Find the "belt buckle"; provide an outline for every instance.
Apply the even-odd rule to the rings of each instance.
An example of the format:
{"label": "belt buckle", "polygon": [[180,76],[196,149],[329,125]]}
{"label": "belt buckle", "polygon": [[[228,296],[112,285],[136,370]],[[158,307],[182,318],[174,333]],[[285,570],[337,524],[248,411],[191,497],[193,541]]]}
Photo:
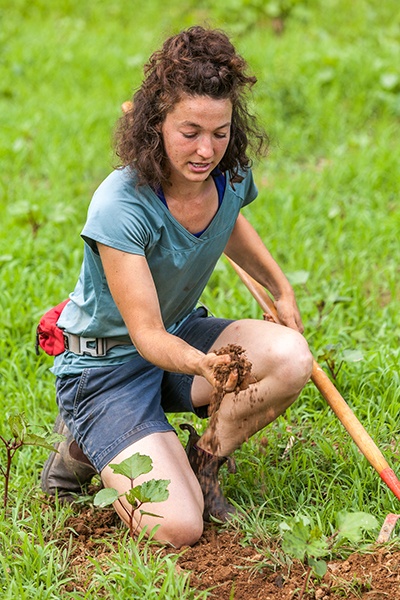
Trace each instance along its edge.
{"label": "belt buckle", "polygon": [[80,354],[87,354],[94,357],[100,357],[106,355],[106,350],[103,338],[91,338],[79,337]]}

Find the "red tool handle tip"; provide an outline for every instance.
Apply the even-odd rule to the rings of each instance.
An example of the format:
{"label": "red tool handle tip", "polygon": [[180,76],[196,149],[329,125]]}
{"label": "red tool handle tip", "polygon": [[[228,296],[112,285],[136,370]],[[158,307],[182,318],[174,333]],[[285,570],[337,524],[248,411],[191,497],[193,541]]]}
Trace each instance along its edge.
{"label": "red tool handle tip", "polygon": [[396,496],[400,501],[400,482],[394,472],[391,468],[387,467],[382,470],[379,474],[382,479],[391,490]]}

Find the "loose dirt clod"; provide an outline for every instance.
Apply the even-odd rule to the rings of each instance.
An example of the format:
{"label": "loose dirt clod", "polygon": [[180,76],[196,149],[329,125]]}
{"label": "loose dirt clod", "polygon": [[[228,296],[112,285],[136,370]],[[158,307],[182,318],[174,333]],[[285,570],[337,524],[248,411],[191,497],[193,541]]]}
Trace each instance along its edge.
{"label": "loose dirt clod", "polygon": [[216,355],[221,355],[230,354],[231,362],[223,365],[219,365],[214,369],[215,377],[218,383],[218,389],[224,388],[229,376],[233,371],[237,371],[238,375],[238,379],[236,387],[234,391],[237,393],[241,390],[244,382],[248,377],[251,372],[252,365],[245,355],[245,350],[240,345],[234,344],[230,344],[226,346],[214,351]]}
{"label": "loose dirt clod", "polygon": [[211,418],[217,411],[226,392],[225,387],[229,377],[233,371],[237,371],[238,377],[235,389],[229,391],[238,394],[243,388],[251,373],[252,365],[245,355],[245,351],[240,345],[234,344],[230,344],[214,351],[218,355],[230,355],[231,361],[227,364],[222,364],[215,367],[214,373],[217,385],[214,389],[208,411]]}
{"label": "loose dirt clod", "polygon": [[213,391],[208,408],[208,414],[210,418],[208,428],[211,434],[212,443],[211,452],[216,455],[220,447],[216,433],[216,429],[218,417],[218,410],[225,394],[229,392],[225,388],[229,377],[232,372],[236,371],[238,376],[235,388],[228,393],[233,393],[237,396],[239,392],[247,387],[249,378],[251,373],[252,365],[245,355],[245,351],[240,345],[234,344],[229,344],[213,352],[218,355],[230,355],[231,360],[229,363],[219,365],[214,368],[214,374],[217,383]]}

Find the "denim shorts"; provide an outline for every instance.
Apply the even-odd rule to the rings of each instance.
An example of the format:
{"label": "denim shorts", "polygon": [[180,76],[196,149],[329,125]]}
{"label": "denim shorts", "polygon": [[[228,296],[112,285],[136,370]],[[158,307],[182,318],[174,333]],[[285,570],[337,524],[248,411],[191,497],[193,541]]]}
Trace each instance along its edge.
{"label": "denim shorts", "polygon": [[[113,458],[128,446],[146,436],[156,432],[175,431],[167,419],[165,413],[191,412],[202,418],[207,417],[207,407],[194,408],[191,399],[191,388],[194,377],[190,375],[165,372],[137,355],[125,363],[108,367],[85,368],[80,375],[57,378],[56,383],[57,401],[61,415],[76,441],[99,473]],[[209,316],[204,308],[200,307],[187,319],[174,334],[202,352],[208,352],[219,335],[233,321]]]}

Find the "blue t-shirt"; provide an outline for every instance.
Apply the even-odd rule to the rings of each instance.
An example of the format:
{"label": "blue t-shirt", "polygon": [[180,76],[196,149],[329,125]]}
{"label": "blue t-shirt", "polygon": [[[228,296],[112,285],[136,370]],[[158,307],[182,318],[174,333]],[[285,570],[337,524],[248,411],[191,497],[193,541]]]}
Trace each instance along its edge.
{"label": "blue t-shirt", "polygon": [[[97,248],[96,242],[130,253],[145,256],[155,283],[164,325],[169,332],[173,333],[181,322],[194,310],[219,258],[223,252],[236,222],[240,209],[254,200],[257,194],[251,171],[247,172],[242,182],[231,186],[228,176],[222,203],[207,229],[198,237],[186,230],[173,216],[154,191],[148,186],[138,186],[131,170],[127,168],[113,171],[97,189],[90,204],[86,223],[81,234],[84,240],[84,257],[78,282],[58,321],[60,327],[71,333],[85,337],[116,337],[129,340],[127,328],[112,298]],[[56,357],[52,371],[58,376],[80,373],[83,368],[123,363],[138,352],[133,345],[115,346],[103,357],[80,356],[68,351]]]}

